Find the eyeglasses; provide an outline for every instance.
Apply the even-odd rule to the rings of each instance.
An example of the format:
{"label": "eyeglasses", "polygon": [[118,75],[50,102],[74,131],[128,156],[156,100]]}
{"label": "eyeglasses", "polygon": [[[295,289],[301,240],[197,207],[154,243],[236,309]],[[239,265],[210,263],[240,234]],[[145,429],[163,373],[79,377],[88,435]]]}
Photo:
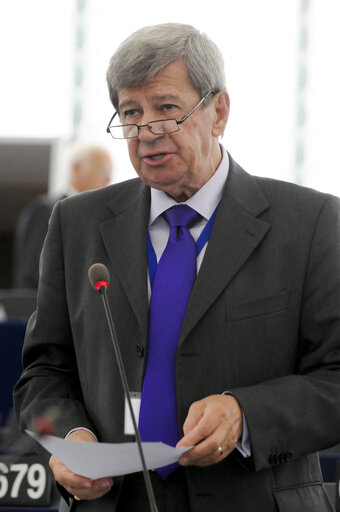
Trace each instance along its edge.
{"label": "eyeglasses", "polygon": [[181,125],[189,116],[195,112],[210,94],[215,94],[215,91],[211,90],[205,94],[195,107],[187,114],[179,120],[173,119],[156,120],[143,125],[132,124],[112,125],[111,124],[118,112],[115,112],[108,125],[106,131],[111,134],[114,139],[129,139],[138,137],[141,129],[142,128],[147,126],[150,132],[156,135],[160,135],[172,133],[179,131],[180,129],[179,125]]}

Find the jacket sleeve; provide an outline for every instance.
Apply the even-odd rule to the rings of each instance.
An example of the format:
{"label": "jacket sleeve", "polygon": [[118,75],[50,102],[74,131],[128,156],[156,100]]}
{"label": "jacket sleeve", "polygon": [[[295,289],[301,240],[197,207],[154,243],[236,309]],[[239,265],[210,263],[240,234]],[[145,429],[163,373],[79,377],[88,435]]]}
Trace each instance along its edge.
{"label": "jacket sleeve", "polygon": [[55,208],[50,221],[50,225],[41,260],[41,276],[38,290],[37,309],[33,314],[28,323],[23,350],[23,373],[14,390],[14,403],[16,414],[22,428],[28,428],[36,416],[45,415],[53,417],[56,435],[63,437],[74,427],[81,426],[94,430],[82,403],[82,397],[75,354],[68,310],[64,276],[63,243],[60,226],[60,202]]}
{"label": "jacket sleeve", "polygon": [[340,253],[340,213],[339,200],[334,197],[328,197],[319,214],[310,247],[308,263],[305,270],[303,291],[299,314],[300,320],[296,370],[294,374],[279,377],[251,386],[231,390],[240,403],[245,415],[249,431],[252,455],[252,465],[257,470],[277,465],[316,451],[327,448],[340,442]]}

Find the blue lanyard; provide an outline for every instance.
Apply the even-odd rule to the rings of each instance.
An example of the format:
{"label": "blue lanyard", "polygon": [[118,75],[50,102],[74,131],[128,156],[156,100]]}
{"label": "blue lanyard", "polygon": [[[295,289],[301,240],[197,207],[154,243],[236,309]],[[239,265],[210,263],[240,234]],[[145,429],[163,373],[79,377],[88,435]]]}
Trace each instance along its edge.
{"label": "blue lanyard", "polygon": [[[209,239],[213,226],[215,218],[217,213],[218,205],[217,206],[196,242],[196,257],[198,256],[205,245]],[[157,266],[157,259],[156,254],[152,245],[152,244],[149,232],[148,233],[147,241],[148,251],[148,262],[150,282],[152,288],[154,277],[156,272]]]}

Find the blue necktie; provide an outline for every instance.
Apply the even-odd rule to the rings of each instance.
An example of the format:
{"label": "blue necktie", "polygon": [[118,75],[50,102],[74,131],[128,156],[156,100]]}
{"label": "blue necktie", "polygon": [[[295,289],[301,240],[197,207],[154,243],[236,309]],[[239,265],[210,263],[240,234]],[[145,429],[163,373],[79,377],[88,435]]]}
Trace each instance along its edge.
{"label": "blue necktie", "polygon": [[[196,251],[195,242],[188,229],[196,223],[202,216],[186,205],[178,205],[168,210],[163,214],[170,226],[170,233],[167,245],[158,264],[153,283],[150,305],[149,320],[149,333],[147,362],[143,386],[139,422],[139,428],[142,441],[161,441],[174,447],[180,438],[177,415],[175,376],[176,353],[182,325],[196,275]],[[164,479],[177,467],[176,463],[156,470]]]}

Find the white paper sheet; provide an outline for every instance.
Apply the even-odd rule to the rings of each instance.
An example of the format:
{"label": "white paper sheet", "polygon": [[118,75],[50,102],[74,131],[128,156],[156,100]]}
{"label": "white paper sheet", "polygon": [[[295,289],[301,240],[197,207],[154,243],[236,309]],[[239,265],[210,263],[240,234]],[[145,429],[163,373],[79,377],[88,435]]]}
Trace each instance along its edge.
{"label": "white paper sheet", "polygon": [[[48,451],[64,463],[73,473],[93,479],[104,477],[122,475],[139,471],[143,471],[138,448],[137,443],[120,443],[116,444],[108,443],[101,443],[83,442],[67,440],[53,436],[42,436],[27,430],[25,432],[37,441]],[[142,443],[147,469],[151,469],[156,468],[176,462],[182,454],[191,449],[186,447],[178,449],[169,446],[159,442],[157,443]]]}

